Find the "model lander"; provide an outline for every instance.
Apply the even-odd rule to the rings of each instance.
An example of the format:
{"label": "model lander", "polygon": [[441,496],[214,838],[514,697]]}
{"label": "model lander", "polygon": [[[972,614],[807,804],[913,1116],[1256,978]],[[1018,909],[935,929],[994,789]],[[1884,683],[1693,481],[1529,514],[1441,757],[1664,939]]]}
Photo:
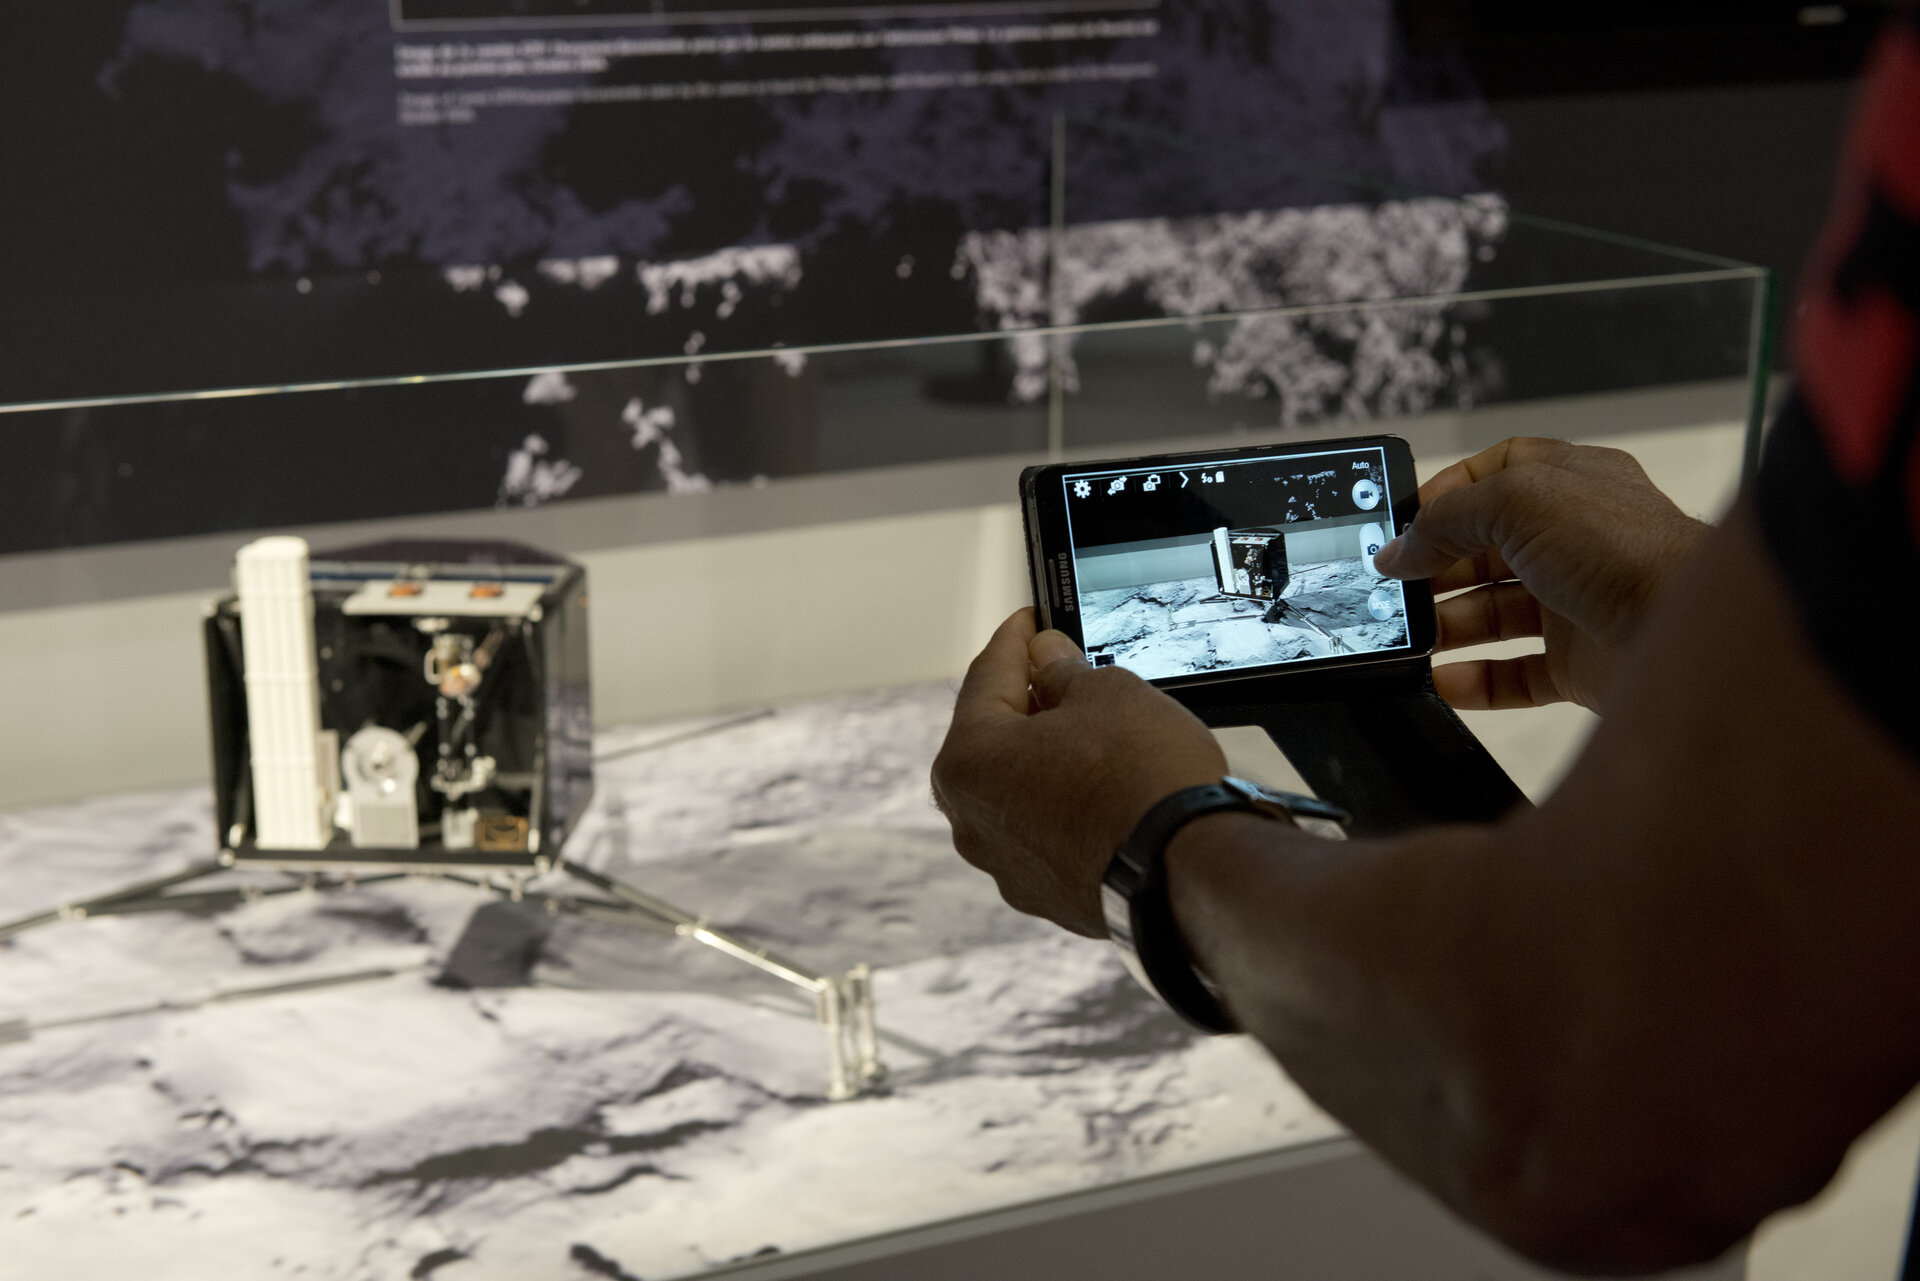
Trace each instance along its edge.
{"label": "model lander", "polygon": [[[810,994],[829,1045],[829,1099],[854,1098],[882,1079],[868,966],[826,975],[772,952],[566,855],[563,848],[593,794],[593,770],[584,570],[550,555],[509,544],[383,544],[311,560],[304,540],[271,536],[243,547],[236,558],[234,594],[211,605],[205,623],[219,856],[170,875],[0,925],[0,939],[55,921],[158,910],[219,910],[269,895],[340,889],[408,876],[436,876],[561,913],[672,933],[732,957]],[[263,885],[188,889],[189,884],[238,868],[279,874]],[[571,880],[597,892],[586,897],[540,888]]]}

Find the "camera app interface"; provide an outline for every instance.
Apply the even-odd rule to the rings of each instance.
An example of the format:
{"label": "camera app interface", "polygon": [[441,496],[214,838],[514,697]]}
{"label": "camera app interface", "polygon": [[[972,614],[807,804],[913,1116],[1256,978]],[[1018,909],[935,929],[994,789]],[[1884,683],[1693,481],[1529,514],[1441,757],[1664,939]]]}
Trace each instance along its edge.
{"label": "camera app interface", "polygon": [[1364,448],[1276,457],[1182,464],[1171,471],[1088,471],[1063,476],[1083,641],[1090,662],[1123,666],[1146,679],[1162,679],[1406,649],[1410,643],[1402,585],[1375,574],[1372,557],[1396,528],[1387,491],[1385,450]]}

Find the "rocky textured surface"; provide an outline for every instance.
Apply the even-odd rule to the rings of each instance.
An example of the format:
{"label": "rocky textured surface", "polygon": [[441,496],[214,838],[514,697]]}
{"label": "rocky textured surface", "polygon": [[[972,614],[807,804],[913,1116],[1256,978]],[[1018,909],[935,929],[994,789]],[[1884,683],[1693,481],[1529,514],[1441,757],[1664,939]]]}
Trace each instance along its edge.
{"label": "rocky textured surface", "polygon": [[[346,892],[283,895],[222,913],[124,916],[58,924],[0,944],[0,1018],[25,1017],[32,1033],[0,1051],[0,1258],[21,1276],[430,1277],[685,1276],[740,1257],[811,1246],[1334,1132],[1248,1041],[1195,1039],[1132,986],[1108,949],[1017,916],[955,855],[927,799],[926,772],[950,707],[949,689],[921,687],[778,710],[760,717],[609,732],[601,738],[600,794],[569,852],[824,969],[873,962],[891,1083],[885,1093],[841,1105],[824,1102],[825,1042],[793,991],[671,937],[565,917],[544,934],[528,986],[462,991],[433,982],[483,897],[448,881],[394,881]],[[214,848],[207,797],[197,789],[0,816],[0,916],[10,916],[190,864]],[[222,992],[372,971],[394,973],[310,990],[199,1003]]]}
{"label": "rocky textured surface", "polygon": [[[1266,604],[1223,596],[1211,576],[1081,593],[1082,620],[1088,652],[1111,653],[1117,664],[1149,679],[1326,657],[1344,652],[1363,653],[1404,646],[1407,634],[1404,607],[1395,586],[1374,576],[1358,559],[1296,567],[1286,595],[1287,617],[1268,623]],[[1382,586],[1393,592],[1394,614],[1377,621],[1368,610],[1369,597]]]}

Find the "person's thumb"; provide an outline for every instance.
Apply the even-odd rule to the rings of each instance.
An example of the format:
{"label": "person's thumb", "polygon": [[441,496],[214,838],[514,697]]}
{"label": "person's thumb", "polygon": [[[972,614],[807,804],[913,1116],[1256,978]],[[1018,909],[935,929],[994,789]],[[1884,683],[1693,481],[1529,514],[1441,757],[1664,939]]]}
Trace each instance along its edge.
{"label": "person's thumb", "polygon": [[1073,680],[1091,670],[1079,648],[1065,634],[1050,630],[1037,635],[1029,645],[1029,663],[1033,670],[1032,685],[1035,701],[1041,709],[1050,709],[1060,704]]}

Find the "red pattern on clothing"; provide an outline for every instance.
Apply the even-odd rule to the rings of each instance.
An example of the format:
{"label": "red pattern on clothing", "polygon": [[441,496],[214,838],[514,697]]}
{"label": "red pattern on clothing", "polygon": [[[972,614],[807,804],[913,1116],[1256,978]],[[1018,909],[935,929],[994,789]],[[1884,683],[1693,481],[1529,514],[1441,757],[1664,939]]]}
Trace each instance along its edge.
{"label": "red pattern on clothing", "polygon": [[1906,480],[1906,502],[1910,525],[1915,535],[1916,542],[1920,542],[1920,449],[1915,449],[1909,457]]}
{"label": "red pattern on clothing", "polygon": [[1864,176],[1909,219],[1920,220],[1920,29],[1906,22],[1893,25],[1876,52],[1862,107],[1861,133],[1857,133],[1849,160],[1854,172]]}
{"label": "red pattern on clothing", "polygon": [[1845,158],[1840,193],[1835,212],[1816,252],[1796,346],[1796,361],[1805,395],[1839,476],[1850,484],[1863,484],[1880,470],[1910,373],[1920,352],[1920,318],[1885,291],[1868,286],[1846,300],[1831,291],[1832,276],[1860,235],[1874,193],[1907,218],[1920,222],[1920,35],[1906,22],[1893,23],[1875,52]]}
{"label": "red pattern on clothing", "polygon": [[1920,353],[1920,321],[1884,288],[1867,287],[1848,302],[1828,295],[1810,306],[1803,317],[1799,337],[1799,364],[1806,393],[1837,474],[1850,485],[1862,485],[1879,473],[1913,364]]}

